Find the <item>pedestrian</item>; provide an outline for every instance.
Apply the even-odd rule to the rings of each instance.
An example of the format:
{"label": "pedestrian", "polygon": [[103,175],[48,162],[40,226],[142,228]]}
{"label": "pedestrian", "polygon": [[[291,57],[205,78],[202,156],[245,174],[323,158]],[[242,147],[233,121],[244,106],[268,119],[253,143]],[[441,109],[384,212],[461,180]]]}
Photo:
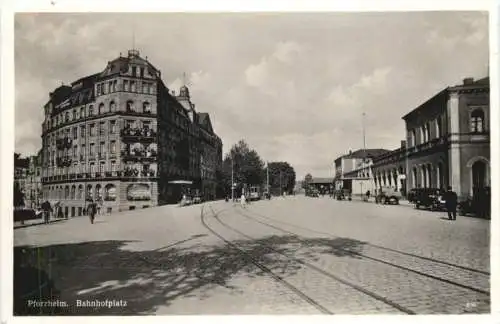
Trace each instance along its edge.
{"label": "pedestrian", "polygon": [[46,200],[41,206],[43,213],[43,217],[45,225],[46,224],[48,224],[50,219],[50,213],[53,211],[50,202]]}
{"label": "pedestrian", "polygon": [[443,195],[443,200],[445,201],[445,205],[447,212],[449,220],[456,220],[458,199],[457,194],[453,191],[451,186],[448,186],[447,190]]}
{"label": "pedestrian", "polygon": [[97,211],[97,207],[93,200],[90,197],[89,202],[87,209],[87,213],[89,216],[89,217],[91,224],[93,224],[95,219],[95,216]]}
{"label": "pedestrian", "polygon": [[97,213],[100,217],[102,215],[103,209],[103,201],[102,197],[99,197],[97,203],[98,204],[97,207]]}
{"label": "pedestrian", "polygon": [[242,193],[240,200],[241,206],[244,208],[246,208],[246,198],[244,193]]}

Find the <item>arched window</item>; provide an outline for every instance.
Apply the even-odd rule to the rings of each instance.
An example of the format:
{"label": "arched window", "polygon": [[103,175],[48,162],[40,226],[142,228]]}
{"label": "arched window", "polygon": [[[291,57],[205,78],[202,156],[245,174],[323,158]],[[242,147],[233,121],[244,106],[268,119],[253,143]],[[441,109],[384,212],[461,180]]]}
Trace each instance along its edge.
{"label": "arched window", "polygon": [[69,122],[69,116],[70,118],[69,112],[66,112],[65,115],[65,122]]}
{"label": "arched window", "polygon": [[109,184],[105,186],[104,199],[104,200],[109,201],[115,201],[116,199],[116,188],[113,184]]}
{"label": "arched window", "polygon": [[102,188],[100,184],[97,184],[96,186],[95,195],[95,199],[98,200],[102,198]]}
{"label": "arched window", "polygon": [[93,116],[94,112],[93,105],[90,105],[88,109],[89,113],[88,112],[88,116]]}
{"label": "arched window", "polygon": [[411,132],[411,139],[410,137],[411,146],[416,146],[417,144],[416,135],[416,131],[414,128]]}
{"label": "arched window", "polygon": [[104,113],[104,107],[105,107],[104,103],[100,103],[98,107],[98,114],[100,114]]}
{"label": "arched window", "polygon": [[84,118],[85,116],[85,110],[82,106],[82,108],[80,108],[80,118]]}
{"label": "arched window", "polygon": [[126,102],[126,111],[129,112],[133,112],[134,110],[134,105],[133,101],[130,100]]}
{"label": "arched window", "polygon": [[143,105],[143,112],[146,113],[150,113],[151,111],[151,106],[149,102],[144,102]]}
{"label": "arched window", "polygon": [[70,190],[69,186],[65,186],[64,195],[64,199],[69,199],[70,195]]}
{"label": "arched window", "polygon": [[78,187],[77,199],[82,199],[83,197],[83,186],[80,184]]}
{"label": "arched window", "polygon": [[441,117],[438,117],[435,122],[436,124],[436,137],[438,138],[442,136],[442,132]]}
{"label": "arched window", "polygon": [[111,101],[109,107],[110,112],[115,112],[116,110],[116,103],[113,101]]}
{"label": "arched window", "polygon": [[471,132],[478,133],[484,132],[485,131],[484,118],[484,111],[479,108],[474,110],[471,114]]}
{"label": "arched window", "polygon": [[87,185],[86,196],[86,200],[94,198],[93,197],[93,190],[92,185],[88,184],[90,185]]}
{"label": "arched window", "polygon": [[76,199],[76,187],[74,184],[71,188],[71,199]]}

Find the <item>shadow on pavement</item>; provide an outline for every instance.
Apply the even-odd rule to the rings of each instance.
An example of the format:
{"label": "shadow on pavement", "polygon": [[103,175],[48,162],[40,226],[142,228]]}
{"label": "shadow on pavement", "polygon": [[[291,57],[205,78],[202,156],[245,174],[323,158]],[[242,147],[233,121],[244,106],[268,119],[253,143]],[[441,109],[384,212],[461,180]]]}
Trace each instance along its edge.
{"label": "shadow on pavement", "polygon": [[[211,289],[221,286],[237,292],[245,288],[232,286],[228,283],[236,274],[250,277],[266,275],[254,264],[244,254],[227,245],[204,246],[203,250],[176,247],[175,244],[155,250],[145,251],[136,251],[124,250],[125,246],[134,241],[96,241],[82,243],[55,245],[39,247],[25,246],[14,248],[14,311],[16,315],[143,315],[154,314],[159,306],[167,306],[177,298],[188,297],[202,298],[209,295]],[[297,272],[302,266],[283,257],[278,252],[301,258],[305,261],[314,259],[317,253],[329,253],[343,257],[356,257],[353,252],[360,252],[363,242],[347,239],[303,239],[299,241],[295,236],[271,236],[256,240],[233,241],[238,246],[272,271],[285,273],[284,278]],[[85,301],[106,300],[127,301],[126,307],[75,307],[77,300]],[[53,307],[39,308],[27,307],[28,300],[48,301],[56,299],[66,302],[68,307]],[[305,246],[304,254],[297,253],[298,249]],[[39,289],[42,285],[48,289]]]}

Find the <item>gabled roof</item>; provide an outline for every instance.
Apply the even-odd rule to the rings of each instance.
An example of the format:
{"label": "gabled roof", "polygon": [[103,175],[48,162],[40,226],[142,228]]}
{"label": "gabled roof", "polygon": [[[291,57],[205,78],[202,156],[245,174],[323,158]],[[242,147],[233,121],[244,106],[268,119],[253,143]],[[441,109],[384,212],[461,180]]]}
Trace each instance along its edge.
{"label": "gabled roof", "polygon": [[206,130],[210,132],[212,134],[214,133],[210,118],[209,114],[207,113],[198,113],[198,124]]}
{"label": "gabled roof", "polygon": [[313,177],[309,184],[318,184],[333,183],[334,179],[335,178],[317,178]]}

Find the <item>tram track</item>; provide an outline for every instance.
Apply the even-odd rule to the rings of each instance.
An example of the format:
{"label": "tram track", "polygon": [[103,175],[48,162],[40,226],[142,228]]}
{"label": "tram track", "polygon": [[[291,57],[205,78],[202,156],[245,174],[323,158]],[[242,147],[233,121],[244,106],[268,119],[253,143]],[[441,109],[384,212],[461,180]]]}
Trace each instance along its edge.
{"label": "tram track", "polygon": [[[368,255],[364,253],[350,250],[339,247],[329,247],[332,249],[339,252],[347,253],[395,268],[442,282],[447,284],[466,289],[482,294],[490,298],[490,292],[484,289],[465,284],[435,275],[423,272],[423,271],[413,269],[401,265]],[[246,218],[263,225],[294,237],[307,246],[308,244],[302,237],[302,236],[294,232],[287,230],[275,225],[260,220],[245,213],[241,210],[235,210],[236,213]],[[482,271],[477,271],[477,270],[442,262],[438,262],[438,263],[464,270],[481,274],[490,277]],[[334,238],[338,238],[339,237],[326,233],[322,233]],[[434,262],[436,262],[429,258],[423,258],[423,260]],[[270,218],[259,214],[260,217],[268,219]],[[402,255],[409,255],[403,252]],[[414,255],[410,254],[410,256],[415,257]],[[379,246],[373,246],[377,248]],[[398,252],[397,250],[391,250]]]}
{"label": "tram track", "polygon": [[[316,309],[322,313],[332,315],[333,313],[318,302],[306,294],[301,290],[295,286],[290,283],[282,277],[278,275],[266,266],[257,260],[251,255],[237,245],[226,238],[211,227],[206,221],[206,216],[204,212],[204,205],[201,210],[200,219],[203,226],[210,232],[217,237],[227,245],[234,249],[238,251],[250,262],[266,273],[274,280],[291,291],[296,295]],[[214,215],[214,219],[217,215],[210,206],[211,211]]]}
{"label": "tram track", "polygon": [[[436,264],[440,264],[446,266],[479,274],[487,276],[490,276],[490,272],[479,269],[469,267],[437,259],[415,254],[390,248],[383,246],[371,243],[367,243],[368,246],[382,250],[393,252],[399,254],[418,259],[431,262]],[[330,237],[335,238],[339,237],[329,233],[317,230],[280,220],[257,213],[249,210],[253,214],[261,218],[277,223],[316,234],[324,235]]]}
{"label": "tram track", "polygon": [[[316,273],[322,276],[335,281],[336,282],[378,301],[400,312],[411,315],[416,314],[415,312],[382,296],[346,280],[335,275],[313,264],[291,256],[268,245],[263,246],[270,252],[283,256],[290,262],[294,262],[312,270]],[[224,210],[217,212],[215,212],[211,206],[209,206],[214,218],[219,224],[228,229],[249,240],[255,240],[257,239],[246,234],[222,221],[219,216]],[[230,245],[234,247],[235,244],[215,233],[213,230],[209,229],[210,231]],[[268,268],[266,272],[272,272]],[[277,276],[282,279],[279,281],[282,282],[283,278]],[[330,293],[335,294],[335,290]],[[204,222],[203,217],[201,222]],[[203,224],[206,228],[206,223]],[[295,286],[293,290],[297,289]],[[235,248],[240,249],[236,246]]]}

